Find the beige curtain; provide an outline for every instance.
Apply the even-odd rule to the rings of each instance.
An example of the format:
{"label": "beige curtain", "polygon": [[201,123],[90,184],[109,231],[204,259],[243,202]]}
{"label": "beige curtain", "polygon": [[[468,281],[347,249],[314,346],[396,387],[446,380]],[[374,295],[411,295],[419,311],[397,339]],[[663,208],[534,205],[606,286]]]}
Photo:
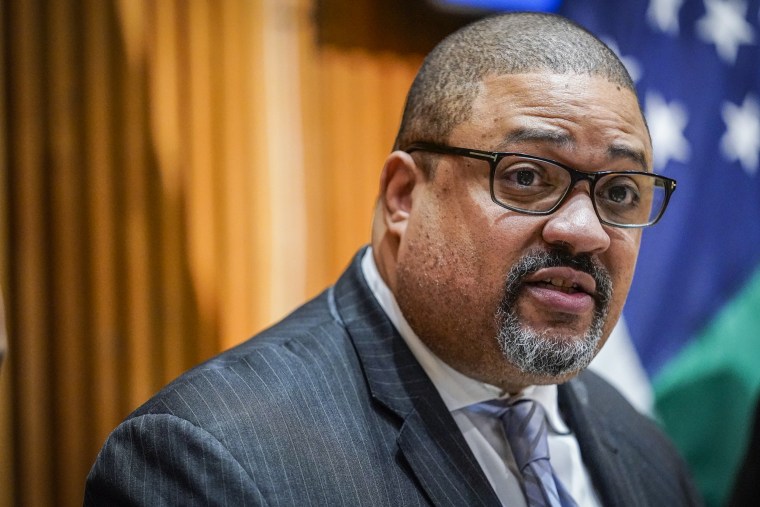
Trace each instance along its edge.
{"label": "beige curtain", "polygon": [[81,505],[84,478],[102,442],[118,421],[179,372],[255,333],[328,285],[369,237],[370,216],[382,162],[394,139],[405,92],[419,63],[417,58],[316,46],[310,0],[20,0],[3,2],[0,8],[2,71],[0,193],[0,265],[9,331],[9,355],[0,374],[0,505]]}

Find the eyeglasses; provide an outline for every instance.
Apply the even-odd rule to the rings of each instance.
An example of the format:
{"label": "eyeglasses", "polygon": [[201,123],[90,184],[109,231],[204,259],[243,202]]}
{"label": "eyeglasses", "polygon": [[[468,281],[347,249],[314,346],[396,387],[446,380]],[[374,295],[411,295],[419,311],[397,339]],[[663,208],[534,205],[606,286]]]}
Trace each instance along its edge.
{"label": "eyeglasses", "polygon": [[488,161],[490,165],[490,191],[493,202],[507,209],[533,215],[548,215],[560,208],[572,189],[578,182],[586,180],[590,186],[590,197],[595,211],[601,223],[622,228],[639,228],[653,225],[661,218],[676,187],[676,180],[659,175],[640,171],[615,171],[583,172],[548,159],[519,153],[482,151],[421,142],[412,144],[404,152],[422,151],[459,156]]}

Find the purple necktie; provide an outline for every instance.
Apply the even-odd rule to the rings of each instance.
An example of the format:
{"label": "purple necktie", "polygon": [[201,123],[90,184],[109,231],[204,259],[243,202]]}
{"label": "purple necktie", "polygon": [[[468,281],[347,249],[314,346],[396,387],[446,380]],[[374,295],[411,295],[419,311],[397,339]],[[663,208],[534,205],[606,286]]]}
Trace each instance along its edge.
{"label": "purple necktie", "polygon": [[576,503],[556,477],[551,467],[547,437],[547,425],[543,408],[533,400],[522,399],[505,406],[503,402],[495,400],[478,404],[487,412],[500,418],[516,463],[522,475],[528,507],[576,507]]}

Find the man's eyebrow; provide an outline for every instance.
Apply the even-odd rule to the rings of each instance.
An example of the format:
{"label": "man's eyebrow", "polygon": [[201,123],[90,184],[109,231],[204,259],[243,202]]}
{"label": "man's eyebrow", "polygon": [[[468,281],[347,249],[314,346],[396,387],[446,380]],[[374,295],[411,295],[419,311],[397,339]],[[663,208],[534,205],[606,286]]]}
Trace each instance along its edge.
{"label": "man's eyebrow", "polygon": [[[509,149],[510,145],[522,142],[535,142],[548,143],[560,147],[574,146],[576,143],[575,138],[570,134],[560,130],[536,128],[519,128],[509,133],[503,140],[502,145],[505,149]],[[615,160],[626,159],[633,161],[644,171],[648,170],[647,160],[645,154],[641,151],[624,144],[612,144],[607,149],[607,156],[611,159]]]}
{"label": "man's eyebrow", "polygon": [[628,159],[633,161],[639,165],[642,171],[647,171],[648,169],[647,161],[645,155],[642,151],[637,150],[625,145],[614,144],[608,147],[607,152],[608,156],[612,159]]}
{"label": "man's eyebrow", "polygon": [[509,133],[503,140],[503,146],[509,146],[515,143],[526,142],[540,142],[553,144],[559,146],[566,146],[575,144],[575,140],[569,133],[558,130],[551,129],[531,128],[519,128]]}

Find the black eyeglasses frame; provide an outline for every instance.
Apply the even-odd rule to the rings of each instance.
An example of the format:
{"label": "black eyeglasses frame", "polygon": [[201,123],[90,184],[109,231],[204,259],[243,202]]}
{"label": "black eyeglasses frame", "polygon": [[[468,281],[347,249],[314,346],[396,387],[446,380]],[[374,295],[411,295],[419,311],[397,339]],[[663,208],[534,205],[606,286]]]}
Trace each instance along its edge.
{"label": "black eyeglasses frame", "polygon": [[[494,203],[509,210],[532,215],[550,215],[560,208],[577,183],[581,181],[589,181],[589,190],[595,213],[602,224],[622,228],[643,228],[656,224],[664,214],[672,194],[675,190],[677,184],[676,180],[654,173],[643,171],[609,171],[587,172],[578,170],[556,161],[550,159],[517,152],[495,152],[450,146],[426,142],[416,142],[401,151],[411,154],[415,151],[423,151],[447,155],[456,155],[489,162],[490,166],[489,182],[491,198]],[[518,156],[526,159],[539,161],[552,164],[568,171],[571,177],[570,184],[558,201],[551,209],[544,211],[527,210],[507,205],[499,201],[496,197],[494,189],[494,182],[495,172],[499,162],[507,156]],[[602,177],[610,174],[631,175],[642,175],[654,177],[660,180],[666,193],[660,211],[655,217],[645,224],[621,224],[608,221],[601,217],[593,193],[596,182]]]}

